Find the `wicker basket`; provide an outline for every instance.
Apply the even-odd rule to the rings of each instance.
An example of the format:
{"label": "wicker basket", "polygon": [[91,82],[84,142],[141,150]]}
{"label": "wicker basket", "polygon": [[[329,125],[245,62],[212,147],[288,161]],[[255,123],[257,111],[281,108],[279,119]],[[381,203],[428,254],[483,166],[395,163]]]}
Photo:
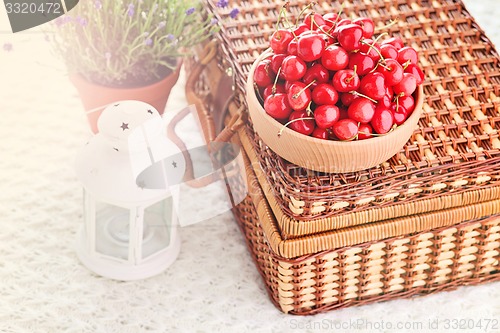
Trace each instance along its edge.
{"label": "wicker basket", "polygon": [[[442,203],[442,196],[479,190],[476,203],[484,200],[493,186],[497,192],[500,182],[500,143],[498,132],[500,128],[500,78],[499,57],[491,44],[460,1],[433,1],[379,0],[369,1],[345,2],[345,14],[349,16],[371,15],[379,26],[398,18],[398,24],[390,28],[390,34],[401,37],[420,52],[420,62],[428,79],[424,84],[426,99],[419,128],[401,152],[378,167],[354,173],[342,174],[330,174],[314,173],[283,160],[264,145],[249,126],[248,133],[258,153],[258,158],[281,209],[289,217],[282,229],[291,236],[302,235],[344,227],[425,212],[435,205],[436,209],[448,208],[451,201],[460,206],[458,199]],[[246,76],[254,59],[268,47],[268,38],[275,26],[278,11],[283,2],[233,1],[230,7],[237,6],[242,10],[238,19],[230,21],[227,16],[229,10],[221,10],[208,0],[208,5],[224,24],[220,36],[224,54],[233,66],[239,91],[244,92]],[[320,1],[316,8],[320,11],[337,11],[339,7],[335,2]],[[297,13],[308,1],[292,1],[288,8],[293,13]],[[406,206],[420,206],[408,212]],[[375,209],[377,214],[366,213]]]}
{"label": "wicker basket", "polygon": [[[228,20],[229,9],[220,9],[210,0],[206,4],[223,22],[216,65],[195,66],[194,78],[187,86],[188,98],[197,104],[208,131],[207,140],[214,140],[217,132],[211,122],[220,118],[220,97],[237,94],[230,107],[232,114],[230,125],[218,138],[224,140],[237,130],[239,143],[246,149],[250,196],[234,210],[274,301],[286,313],[309,314],[346,306],[449,289],[460,285],[500,279],[500,218],[495,214],[500,214],[500,143],[498,136],[500,117],[500,74],[497,54],[489,41],[460,2],[448,0],[425,1],[393,0],[355,1],[346,4],[345,13],[350,16],[372,15],[379,26],[391,19],[399,18],[399,23],[391,28],[391,34],[398,35],[419,50],[428,79],[424,84],[425,94],[424,113],[412,138],[398,155],[378,167],[350,174],[318,174],[296,166],[280,158],[264,145],[245,118],[243,93],[246,75],[254,59],[268,46],[267,40],[275,25],[279,9],[284,2],[232,1],[230,7],[239,6],[241,13],[238,19]],[[232,74],[233,91],[221,91],[213,80],[216,72]],[[337,10],[336,4],[320,0],[317,11]],[[291,1],[289,8],[296,15],[307,1]]]}
{"label": "wicker basket", "polygon": [[[269,241],[277,242],[280,232],[269,205],[257,187],[253,187],[255,191],[235,209],[235,216],[244,234],[253,257],[269,291],[271,299],[284,313],[299,314],[312,314],[344,307],[453,289],[461,285],[479,284],[483,282],[500,280],[500,215],[412,234],[364,243],[289,259],[276,254],[271,247]],[[247,172],[249,184],[258,184],[252,169],[247,158]]]}

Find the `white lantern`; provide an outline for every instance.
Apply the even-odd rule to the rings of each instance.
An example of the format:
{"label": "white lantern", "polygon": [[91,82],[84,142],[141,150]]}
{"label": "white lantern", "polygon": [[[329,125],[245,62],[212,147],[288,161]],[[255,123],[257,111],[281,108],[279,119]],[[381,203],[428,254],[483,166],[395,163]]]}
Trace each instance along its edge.
{"label": "white lantern", "polygon": [[[80,231],[77,247],[78,257],[85,266],[99,275],[118,280],[130,280],[146,278],[160,273],[175,261],[180,249],[180,242],[177,232],[177,220],[173,198],[169,189],[166,173],[172,174],[181,179],[186,165],[177,147],[166,138],[164,124],[157,110],[148,104],[137,101],[123,101],[107,107],[100,116],[98,124],[99,131],[78,154],[76,165],[77,174],[84,187],[84,225]],[[143,170],[155,163],[164,166],[164,184],[152,188],[162,188],[155,190],[145,184],[136,184],[136,177]]]}

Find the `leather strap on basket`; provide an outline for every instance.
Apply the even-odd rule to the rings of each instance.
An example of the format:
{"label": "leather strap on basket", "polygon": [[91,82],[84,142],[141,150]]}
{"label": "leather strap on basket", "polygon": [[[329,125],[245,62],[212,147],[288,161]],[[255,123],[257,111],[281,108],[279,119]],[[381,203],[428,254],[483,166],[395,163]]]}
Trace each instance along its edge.
{"label": "leather strap on basket", "polygon": [[[217,41],[214,40],[207,44],[201,54],[206,54],[193,67],[187,78],[185,90],[188,102],[195,105],[201,126],[207,145],[209,151],[212,155],[221,149],[237,132],[245,123],[247,114],[243,112],[243,105],[238,110],[227,123],[220,133],[217,133],[212,111],[207,108],[202,98],[196,92],[196,84],[200,76],[210,62],[214,61],[217,53]],[[204,187],[216,180],[214,176],[210,175],[196,179],[194,173],[194,169],[192,159],[186,146],[175,130],[177,125],[190,113],[190,109],[185,109],[173,117],[167,128],[167,135],[170,140],[179,147],[183,154],[186,164],[186,169],[184,179],[189,186],[196,188]],[[225,114],[228,110],[222,110]],[[231,103],[236,103],[232,100]]]}

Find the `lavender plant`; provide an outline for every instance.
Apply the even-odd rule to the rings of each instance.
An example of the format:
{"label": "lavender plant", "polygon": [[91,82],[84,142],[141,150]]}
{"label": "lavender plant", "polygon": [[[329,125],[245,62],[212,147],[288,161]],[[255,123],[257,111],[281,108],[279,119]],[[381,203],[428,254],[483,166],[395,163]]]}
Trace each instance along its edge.
{"label": "lavender plant", "polygon": [[[99,0],[83,0],[70,13],[54,21],[53,44],[57,53],[61,54],[66,63],[70,73],[77,73],[94,83],[109,86],[136,86],[148,84],[158,81],[177,66],[177,59],[186,55],[193,46],[204,41],[218,30],[217,20],[204,11],[199,0],[119,0],[115,1]],[[221,7],[228,7],[227,1],[221,0],[216,4]],[[231,11],[233,17],[238,13],[236,8]]]}

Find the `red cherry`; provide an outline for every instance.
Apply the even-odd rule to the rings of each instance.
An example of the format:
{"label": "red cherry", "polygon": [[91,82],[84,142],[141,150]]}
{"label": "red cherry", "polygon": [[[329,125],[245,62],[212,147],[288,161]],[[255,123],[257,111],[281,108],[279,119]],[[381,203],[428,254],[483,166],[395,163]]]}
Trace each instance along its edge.
{"label": "red cherry", "polygon": [[[293,111],[288,118],[290,122],[289,127],[295,131],[305,135],[311,135],[315,128],[315,121],[308,115],[306,111]],[[309,119],[302,119],[307,118]]]}
{"label": "red cherry", "polygon": [[289,117],[292,110],[288,102],[287,95],[282,93],[278,93],[269,96],[265,99],[264,106],[264,111],[272,117],[279,120],[285,120]]}
{"label": "red cherry", "polygon": [[394,37],[387,39],[382,42],[382,44],[389,44],[395,47],[397,51],[398,50],[401,49],[404,45],[403,41],[398,37]]}
{"label": "red cherry", "polygon": [[338,14],[336,13],[331,12],[324,14],[323,17],[324,20],[326,25],[328,25],[331,27],[333,27],[335,23],[338,19]]}
{"label": "red cherry", "polygon": [[406,46],[398,50],[398,56],[397,61],[402,65],[408,62],[412,64],[417,64],[418,62],[418,55],[416,51],[412,47]]}
{"label": "red cherry", "polygon": [[361,53],[355,53],[350,56],[348,68],[353,70],[356,65],[357,69],[357,74],[360,75],[365,75],[375,68],[375,63],[373,59],[365,54]]}
{"label": "red cherry", "polygon": [[383,98],[378,101],[378,105],[383,105],[385,107],[389,108],[391,106],[392,102],[392,95],[390,95],[386,93]]}
{"label": "red cherry", "polygon": [[[276,54],[271,57],[271,62],[270,67],[273,72],[277,74],[279,71],[282,65],[283,61],[287,56],[286,54]],[[280,76],[282,79],[282,75],[280,72]]]}
{"label": "red cherry", "polygon": [[347,108],[341,107],[339,107],[340,117],[340,119],[347,119],[349,118]]}
{"label": "red cherry", "polygon": [[297,45],[298,56],[302,58],[304,61],[311,62],[321,58],[322,55],[325,48],[325,42],[322,37],[317,34],[307,34],[305,35],[301,35],[298,40]]}
{"label": "red cherry", "polygon": [[345,50],[350,51],[358,50],[361,46],[361,39],[363,35],[363,29],[359,25],[355,24],[348,24],[339,28],[338,29],[338,35],[337,37],[340,44]]}
{"label": "red cherry", "polygon": [[334,45],[330,45],[325,49],[321,58],[321,62],[323,66],[327,69],[331,71],[337,71],[346,68],[349,62],[349,55],[347,51],[341,47]]}
{"label": "red cherry", "polygon": [[417,80],[417,85],[421,85],[423,82],[425,78],[425,76],[421,68],[418,66],[414,64],[409,64],[404,71],[407,73],[410,73],[414,75]]}
{"label": "red cherry", "polygon": [[360,77],[352,70],[346,69],[336,72],[333,78],[333,85],[335,89],[339,92],[347,92],[359,89],[360,83]]}
{"label": "red cherry", "polygon": [[404,123],[408,117],[408,113],[406,109],[404,107],[400,106],[398,107],[395,102],[391,106],[391,110],[393,114],[394,119],[394,123],[399,126],[400,125]]}
{"label": "red cherry", "polygon": [[332,130],[335,135],[338,139],[343,141],[347,140],[351,140],[355,138],[358,134],[358,126],[356,122],[353,120],[348,118],[346,119],[342,119],[337,122],[333,125]]}
{"label": "red cherry", "polygon": [[302,23],[303,24],[299,24],[293,31],[293,35],[295,36],[299,36],[303,33],[310,30],[308,26],[306,24]]}
{"label": "red cherry", "polygon": [[372,138],[373,131],[372,127],[368,124],[360,124],[359,128],[358,139],[359,140],[363,140],[367,139]]}
{"label": "red cherry", "polygon": [[371,58],[377,63],[380,59],[380,44],[375,42],[372,39],[368,38],[367,39],[363,39],[361,44],[360,51],[361,52],[367,55]]}
{"label": "red cherry", "polygon": [[323,128],[316,127],[312,133],[311,136],[319,139],[328,140],[329,138],[329,132],[325,129],[321,129]]}
{"label": "red cherry", "polygon": [[290,81],[297,81],[301,79],[305,74],[307,70],[307,66],[305,62],[297,56],[291,55],[285,58],[282,63],[281,72],[285,80]]}
{"label": "red cherry", "polygon": [[330,28],[329,26],[325,25],[322,26],[317,29],[321,32],[320,35],[323,39],[325,41],[325,45],[330,45],[334,43],[335,41],[335,39],[329,34]]}
{"label": "red cherry", "polygon": [[254,74],[254,81],[257,85],[258,86],[263,88],[266,87],[274,82],[275,76],[270,67],[271,62],[269,59],[265,59],[259,63],[255,69]]}
{"label": "red cherry", "polygon": [[326,104],[335,105],[339,99],[339,95],[338,93],[331,84],[320,83],[313,89],[312,94],[312,99],[314,103],[318,105],[322,105]]}
{"label": "red cherry", "polygon": [[415,107],[415,103],[414,98],[410,95],[406,96],[402,96],[397,98],[398,102],[397,104],[407,110],[407,113],[410,114],[414,111]]}
{"label": "red cherry", "polygon": [[302,79],[302,80],[305,84],[309,84],[315,81],[315,82],[316,83],[312,84],[311,89],[313,89],[320,83],[324,83],[328,82],[330,78],[329,76],[330,74],[328,70],[320,64],[318,63],[317,63],[307,69],[306,73]]}
{"label": "red cherry", "polygon": [[349,93],[342,93],[340,97],[341,101],[344,106],[349,107],[355,99],[362,98],[357,95]]}
{"label": "red cherry", "polygon": [[391,130],[394,124],[394,120],[392,112],[387,108],[382,106],[378,106],[375,111],[374,115],[371,122],[371,125],[374,131],[379,134],[385,134]]}
{"label": "red cherry", "polygon": [[375,100],[381,99],[385,96],[386,92],[385,78],[383,74],[376,72],[365,75],[361,80],[360,85],[360,92],[365,95]]}
{"label": "red cherry", "polygon": [[297,56],[298,54],[297,44],[297,40],[295,39],[289,43],[287,50],[287,52],[289,55],[293,55]]}
{"label": "red cherry", "polygon": [[352,21],[353,25],[354,24],[360,25],[363,31],[363,37],[366,38],[370,38],[374,35],[375,26],[374,21],[369,18],[363,17],[365,18],[359,18]]}
{"label": "red cherry", "polygon": [[335,26],[334,33],[336,37],[338,35],[338,31],[340,27],[345,26],[353,23],[352,22],[350,19],[341,19],[340,22],[339,20]]}
{"label": "red cherry", "polygon": [[316,13],[311,13],[307,15],[306,16],[303,22],[305,25],[311,29],[315,29],[320,26],[325,24],[326,22],[320,14]]}
{"label": "red cherry", "polygon": [[382,44],[380,47],[380,51],[382,55],[386,60],[389,59],[393,59],[397,60],[398,56],[398,50],[393,45],[389,44]]}
{"label": "red cherry", "polygon": [[393,86],[393,89],[395,94],[401,96],[409,96],[413,94],[417,87],[417,80],[413,74],[409,73],[404,73],[401,82]]}
{"label": "red cherry", "polygon": [[380,64],[376,70],[384,75],[385,81],[388,86],[392,86],[399,83],[403,78],[404,71],[402,66],[399,63],[399,62],[393,59],[386,59],[385,64]]}
{"label": "red cherry", "polygon": [[270,41],[270,45],[273,50],[275,54],[283,54],[287,52],[287,49],[289,44],[294,38],[293,34],[288,30],[284,29],[280,29],[275,31],[271,37]]}
{"label": "red cherry", "polygon": [[329,128],[340,119],[340,111],[338,107],[334,105],[320,105],[315,109],[314,114],[315,121],[317,126],[324,129]]}
{"label": "red cherry", "polygon": [[304,83],[300,82],[293,82],[290,86],[289,90],[287,94],[289,104],[293,110],[300,111],[305,110],[312,101],[310,89]]}
{"label": "red cherry", "polygon": [[351,104],[348,109],[348,114],[349,118],[361,123],[369,123],[372,119],[375,113],[376,106],[373,102],[365,98],[359,98],[354,100]]}
{"label": "red cherry", "polygon": [[[272,84],[265,88],[262,94],[264,100],[266,100],[270,95],[278,93],[286,93],[286,90],[283,84],[278,84],[275,86]],[[274,92],[273,90],[274,87]]]}

